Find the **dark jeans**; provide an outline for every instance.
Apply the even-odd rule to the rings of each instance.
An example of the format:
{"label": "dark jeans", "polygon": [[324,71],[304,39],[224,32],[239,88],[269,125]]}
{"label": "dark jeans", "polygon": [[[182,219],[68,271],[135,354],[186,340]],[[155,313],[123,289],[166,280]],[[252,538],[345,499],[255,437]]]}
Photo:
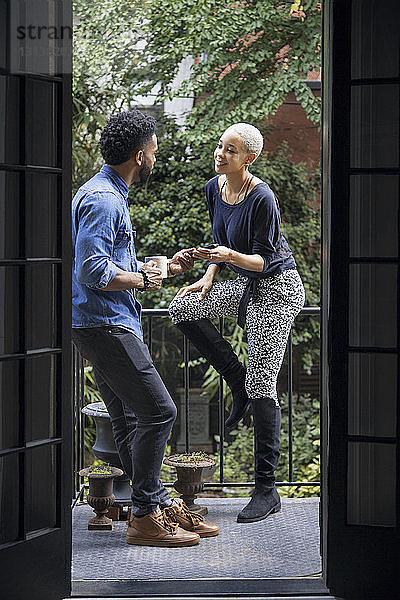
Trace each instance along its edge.
{"label": "dark jeans", "polygon": [[159,504],[170,504],[169,495],[159,479],[166,444],[176,417],[176,407],[153,363],[147,347],[137,336],[123,329],[113,326],[89,328],[73,328],[72,338],[81,355],[93,365],[96,379],[102,398],[109,412],[115,441],[124,470],[132,480],[132,513],[136,515],[146,514],[155,510]]}

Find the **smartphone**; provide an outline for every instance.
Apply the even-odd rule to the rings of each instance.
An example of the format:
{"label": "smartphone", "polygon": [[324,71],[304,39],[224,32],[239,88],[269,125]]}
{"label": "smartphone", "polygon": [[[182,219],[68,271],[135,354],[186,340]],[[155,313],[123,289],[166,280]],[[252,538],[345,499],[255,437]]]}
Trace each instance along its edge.
{"label": "smartphone", "polygon": [[212,244],[201,244],[198,246],[198,250],[200,248],[210,250],[217,248],[220,245],[218,244],[214,243]]}

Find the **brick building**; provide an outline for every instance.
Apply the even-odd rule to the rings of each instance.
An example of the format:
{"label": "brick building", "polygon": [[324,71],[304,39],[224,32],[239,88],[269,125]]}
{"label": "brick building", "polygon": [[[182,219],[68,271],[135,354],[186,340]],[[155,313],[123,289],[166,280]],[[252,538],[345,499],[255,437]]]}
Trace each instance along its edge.
{"label": "brick building", "polygon": [[[318,167],[320,160],[320,153],[321,135],[317,125],[308,119],[304,110],[299,102],[293,93],[290,93],[275,114],[270,116],[267,121],[268,131],[265,143],[264,149],[268,151],[272,151],[286,140],[293,153],[292,158],[295,163],[302,162],[306,162],[309,167]],[[320,71],[313,71],[308,74],[307,83],[316,96],[321,96],[321,72]]]}

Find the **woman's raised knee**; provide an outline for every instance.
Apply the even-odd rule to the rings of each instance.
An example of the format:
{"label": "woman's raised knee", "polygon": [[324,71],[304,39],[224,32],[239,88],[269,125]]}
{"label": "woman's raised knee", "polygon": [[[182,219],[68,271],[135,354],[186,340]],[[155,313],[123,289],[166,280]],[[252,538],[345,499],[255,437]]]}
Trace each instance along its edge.
{"label": "woman's raised knee", "polygon": [[176,323],[180,321],[185,320],[186,309],[185,307],[186,303],[184,297],[175,297],[170,304],[168,308],[171,317],[174,323]]}

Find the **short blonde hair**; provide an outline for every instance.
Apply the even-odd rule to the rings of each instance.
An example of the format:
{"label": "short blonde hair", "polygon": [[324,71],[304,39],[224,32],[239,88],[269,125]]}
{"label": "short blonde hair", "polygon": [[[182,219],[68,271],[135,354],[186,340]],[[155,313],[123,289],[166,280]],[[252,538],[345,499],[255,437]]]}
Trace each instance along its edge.
{"label": "short blonde hair", "polygon": [[241,139],[243,143],[244,148],[247,153],[252,153],[256,154],[256,158],[259,156],[262,150],[264,141],[261,132],[257,128],[250,124],[246,123],[237,123],[227,128],[226,132],[232,132],[237,134]]}

